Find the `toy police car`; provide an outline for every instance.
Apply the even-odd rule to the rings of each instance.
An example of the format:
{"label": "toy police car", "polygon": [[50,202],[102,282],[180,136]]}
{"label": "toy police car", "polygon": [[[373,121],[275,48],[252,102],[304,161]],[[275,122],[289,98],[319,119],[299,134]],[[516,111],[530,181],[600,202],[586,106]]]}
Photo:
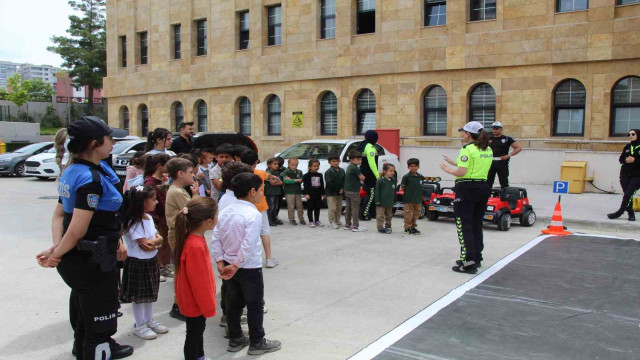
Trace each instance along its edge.
{"label": "toy police car", "polygon": [[[423,205],[421,209],[419,218],[421,219],[425,217],[428,213],[427,207],[429,207],[433,194],[440,192],[440,185],[441,177],[426,177],[422,183],[423,195]],[[396,202],[392,210],[394,214],[399,210],[404,211],[404,205],[403,200],[404,192],[399,184],[396,189]]]}

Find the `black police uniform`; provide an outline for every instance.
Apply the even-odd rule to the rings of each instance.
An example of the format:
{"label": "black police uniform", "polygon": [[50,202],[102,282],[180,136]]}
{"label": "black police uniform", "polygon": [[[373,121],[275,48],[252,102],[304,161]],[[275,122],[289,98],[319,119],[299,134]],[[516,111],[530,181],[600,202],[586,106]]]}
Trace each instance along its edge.
{"label": "black police uniform", "polygon": [[[626,210],[630,220],[635,221],[635,214],[633,208],[633,198],[635,194],[640,188],[640,141],[634,141],[625,146],[619,158],[619,163],[621,164],[620,177],[620,183],[624,193],[620,207],[618,211],[608,216],[611,218],[615,218],[621,216]],[[635,157],[635,163],[627,164],[625,160],[630,156]],[[640,129],[636,131],[640,134]]]}
{"label": "black police uniform", "polygon": [[[79,242],[77,247],[67,252],[57,267],[60,276],[71,289],[70,304],[70,320],[75,331],[74,352],[78,358],[87,360],[94,359],[111,358],[110,346],[118,346],[111,338],[117,331],[117,311],[120,305],[117,298],[119,273],[115,263],[119,237],[117,213],[122,203],[122,196],[115,185],[120,181],[114,171],[103,161],[98,165],[77,158],[63,173],[58,184],[59,200],[64,210],[63,227],[65,234],[71,221],[74,209],[94,211],[84,239]],[[92,251],[87,249],[98,246]],[[100,258],[96,258],[96,254],[100,254]]]}
{"label": "black police uniform", "polygon": [[503,135],[499,137],[491,137],[489,146],[492,149],[494,158],[487,176],[487,181],[490,187],[493,187],[496,175],[497,173],[501,187],[501,188],[505,188],[509,186],[509,163],[510,159],[504,160],[500,159],[501,156],[508,155],[510,146],[516,141],[513,138]]}

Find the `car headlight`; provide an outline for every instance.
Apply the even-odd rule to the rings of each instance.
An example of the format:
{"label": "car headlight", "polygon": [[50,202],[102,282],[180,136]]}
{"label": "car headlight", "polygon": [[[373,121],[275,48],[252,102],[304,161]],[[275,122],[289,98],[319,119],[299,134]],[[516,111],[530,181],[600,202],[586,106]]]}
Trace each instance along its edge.
{"label": "car headlight", "polygon": [[42,160],[42,163],[50,163],[55,161],[55,158],[51,158],[53,159],[46,159]]}
{"label": "car headlight", "polygon": [[487,211],[491,211],[491,212],[495,210],[495,206],[487,206]]}
{"label": "car headlight", "polygon": [[7,159],[0,159],[0,164],[5,164],[9,162],[11,160]]}
{"label": "car headlight", "polygon": [[438,199],[434,199],[434,201],[432,201],[436,204],[439,204],[440,202],[440,200]]}

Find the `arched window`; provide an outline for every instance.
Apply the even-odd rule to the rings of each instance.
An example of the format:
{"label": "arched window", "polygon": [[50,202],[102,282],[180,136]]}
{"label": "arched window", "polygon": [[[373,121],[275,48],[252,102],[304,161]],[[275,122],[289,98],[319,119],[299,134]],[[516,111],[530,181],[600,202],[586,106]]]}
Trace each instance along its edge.
{"label": "arched window", "polygon": [[207,130],[207,105],[204,100],[200,100],[196,103],[197,113],[197,122],[198,132],[206,132]]}
{"label": "arched window", "polygon": [[267,107],[268,108],[267,121],[267,135],[281,135],[281,104],[279,99],[277,95],[272,95],[269,99]]}
{"label": "arched window", "polygon": [[175,131],[179,131],[180,124],[181,125],[184,121],[184,108],[182,104],[183,103],[177,102],[175,104],[174,102],[173,117],[173,121],[175,125]]}
{"label": "arched window", "polygon": [[337,99],[334,93],[329,91],[322,96],[321,103],[321,114],[320,119],[321,135],[337,135],[338,131],[337,108]]}
{"label": "arched window", "polygon": [[141,104],[138,109],[138,118],[140,123],[141,135],[145,139],[149,131],[149,119],[148,108],[145,104]]}
{"label": "arched window", "polygon": [[123,129],[127,130],[128,131],[130,127],[129,122],[130,124],[130,115],[129,110],[127,106],[122,106],[120,110],[120,123]]}
{"label": "arched window", "polygon": [[612,97],[612,125],[611,136],[626,136],[629,130],[640,128],[640,77],[634,76],[629,76],[618,81],[613,88]]}
{"label": "arched window", "polygon": [[250,101],[247,97],[243,97],[239,103],[239,132],[244,135],[251,135],[251,105]]}
{"label": "arched window", "polygon": [[376,101],[374,93],[368,89],[363,89],[359,94],[357,98],[357,134],[360,135],[364,134],[368,130],[375,129],[376,125]]}
{"label": "arched window", "polygon": [[494,89],[489,84],[483,83],[478,85],[472,90],[470,98],[470,104],[469,121],[479,121],[486,129],[490,129],[492,124],[495,120],[496,95]]}
{"label": "arched window", "polygon": [[445,90],[440,86],[437,85],[430,88],[426,93],[424,97],[424,135],[446,135],[447,125],[447,98]]}
{"label": "arched window", "polygon": [[554,94],[554,128],[553,135],[560,136],[582,136],[584,133],[584,123],[586,96],[586,90],[582,83],[573,79],[562,81],[556,88]]}

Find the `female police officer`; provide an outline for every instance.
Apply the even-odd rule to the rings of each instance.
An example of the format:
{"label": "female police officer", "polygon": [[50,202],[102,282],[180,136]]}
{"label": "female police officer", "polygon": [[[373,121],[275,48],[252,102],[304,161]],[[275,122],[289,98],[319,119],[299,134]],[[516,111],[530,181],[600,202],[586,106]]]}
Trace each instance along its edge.
{"label": "female police officer", "polygon": [[460,258],[452,269],[453,271],[473,274],[477,272],[477,268],[481,265],[483,245],[483,238],[482,225],[484,213],[490,193],[490,188],[487,182],[487,175],[492,163],[493,156],[487,133],[479,122],[471,121],[458,131],[462,133],[464,145],[460,152],[456,162],[445,156],[445,160],[452,165],[458,167],[454,170],[444,164],[440,165],[441,169],[450,174],[456,176],[455,190],[454,211],[458,236],[461,247],[461,253]]}
{"label": "female police officer", "polygon": [[74,155],[73,162],[62,174],[58,183],[59,201],[54,213],[52,224],[53,246],[36,257],[43,267],[56,267],[61,277],[71,289],[70,304],[70,318],[74,331],[74,353],[78,359],[90,360],[99,359],[116,359],[126,357],[133,353],[133,347],[117,344],[111,337],[117,331],[118,287],[118,271],[115,260],[127,251],[119,240],[117,213],[122,203],[122,198],[115,185],[119,182],[118,177],[103,159],[107,158],[113,147],[113,136],[126,136],[126,130],[109,128],[100,118],[85,115],[67,127],[69,139],[68,150]]}
{"label": "female police officer", "polygon": [[628,134],[630,141],[623,149],[619,159],[621,165],[620,176],[620,183],[624,193],[621,205],[617,211],[613,213],[607,214],[609,219],[614,219],[620,217],[626,210],[628,214],[628,221],[635,221],[635,215],[632,202],[634,194],[640,189],[640,129],[631,129]]}

